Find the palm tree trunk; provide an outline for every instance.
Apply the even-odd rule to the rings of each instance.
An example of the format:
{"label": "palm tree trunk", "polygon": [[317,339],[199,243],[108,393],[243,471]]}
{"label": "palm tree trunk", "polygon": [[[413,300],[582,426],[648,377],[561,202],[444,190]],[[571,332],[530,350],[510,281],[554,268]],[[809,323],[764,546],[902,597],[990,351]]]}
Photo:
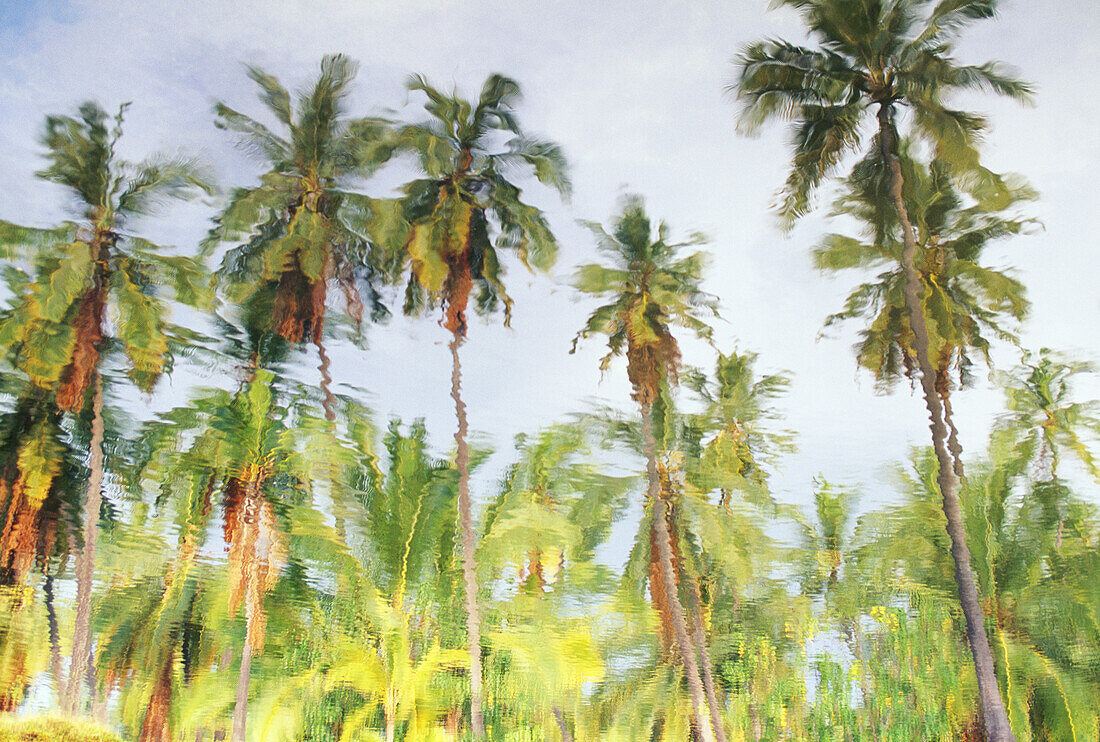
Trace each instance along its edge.
{"label": "palm tree trunk", "polygon": [[172,688],[173,654],[174,650],[170,650],[166,658],[159,674],[149,702],[143,722],[138,742],[171,742],[170,716]]}
{"label": "palm tree trunk", "polygon": [[572,734],[569,728],[567,720],[563,711],[559,706],[554,706],[552,712],[554,716],[560,732],[561,742],[573,742]]}
{"label": "palm tree trunk", "polygon": [[[252,659],[257,647],[261,647],[266,623],[263,613],[263,594],[259,578],[254,572],[245,576],[243,595],[245,610],[246,632],[240,664],[232,722],[231,742],[245,742],[249,690]],[[258,528],[261,521],[261,497],[262,477],[254,476],[244,484],[243,521]],[[249,555],[251,559],[256,559],[255,548],[255,538],[253,534]],[[240,569],[255,570],[257,566],[244,561]]]}
{"label": "palm tree trunk", "polygon": [[949,432],[944,420],[944,410],[936,388],[936,371],[932,363],[929,335],[921,305],[922,283],[915,265],[917,245],[903,197],[904,180],[900,163],[896,155],[897,135],[892,119],[892,108],[888,103],[881,103],[878,112],[880,145],[891,174],[890,192],[902,226],[904,245],[901,261],[905,277],[903,292],[919,368],[924,399],[929,415],[933,445],[938,463],[937,481],[941,492],[959,596],[966,623],[968,641],[974,660],[986,740],[990,742],[1015,742],[1000,693],[977,587],[966,539],[958,495],[959,480],[955,473],[955,463],[947,444]]}
{"label": "palm tree trunk", "polygon": [[77,585],[75,626],[69,677],[63,707],[65,713],[75,716],[80,708],[84,682],[89,663],[91,639],[90,635],[91,597],[95,555],[98,533],[98,521],[102,497],[104,424],[102,412],[103,404],[102,378],[96,373],[93,382],[92,414],[91,435],[89,445],[90,460],[89,465],[90,471],[83,512],[83,547],[78,556],[75,570]]}
{"label": "palm tree trunk", "polygon": [[712,664],[707,646],[705,629],[702,618],[702,605],[699,584],[694,575],[686,574],[689,585],[689,595],[692,604],[691,609],[693,621],[693,640],[700,654],[703,684],[710,712],[711,721],[713,725],[716,742],[726,742],[725,728],[721,715],[721,706],[718,701]]}
{"label": "palm tree trunk", "polygon": [[385,742],[394,742],[396,737],[396,721],[395,710],[388,705],[384,708],[385,722]]}
{"label": "palm tree trunk", "polygon": [[945,372],[938,375],[937,384],[944,411],[944,420],[949,430],[947,442],[948,449],[951,453],[953,458],[953,469],[957,478],[961,481],[965,478],[962,460],[962,449],[957,429],[953,421],[953,414],[950,397],[950,384]]}
{"label": "palm tree trunk", "polygon": [[[232,720],[232,727],[231,742],[245,742],[246,726],[251,665],[253,656],[252,617],[252,609],[250,605],[246,608],[246,638],[243,647],[236,691],[236,696]],[[246,606],[249,602],[246,597]]]}
{"label": "palm tree trunk", "polygon": [[665,499],[661,496],[656,457],[656,442],[653,430],[650,404],[642,404],[642,429],[647,462],[648,498],[653,507],[653,519],[656,536],[655,540],[675,639],[684,668],[693,707],[695,723],[703,742],[714,742],[715,738],[708,712],[694,647],[687,630],[683,608],[680,602],[672,565],[672,554]]}
{"label": "palm tree trunk", "polygon": [[484,738],[484,726],[482,702],[482,673],[480,635],[480,620],[477,596],[478,592],[475,555],[475,537],[469,488],[469,453],[467,440],[468,424],[465,405],[461,396],[461,368],[459,351],[464,339],[460,332],[453,332],[450,348],[452,357],[451,395],[455,405],[457,427],[454,437],[456,445],[456,466],[458,473],[458,505],[461,535],[461,553],[464,584],[470,670],[471,702],[471,727],[475,741]]}
{"label": "palm tree trunk", "polygon": [[47,572],[43,586],[45,606],[47,617],[48,633],[50,648],[50,676],[60,695],[62,691],[62,680],[60,638],[60,633],[56,610],[54,603],[53,576]]}
{"label": "palm tree trunk", "polygon": [[318,351],[319,361],[318,369],[321,377],[322,406],[326,421],[331,422],[335,421],[335,413],[336,399],[331,389],[332,379],[330,368],[331,362],[323,343],[322,338],[316,337],[315,342]]}

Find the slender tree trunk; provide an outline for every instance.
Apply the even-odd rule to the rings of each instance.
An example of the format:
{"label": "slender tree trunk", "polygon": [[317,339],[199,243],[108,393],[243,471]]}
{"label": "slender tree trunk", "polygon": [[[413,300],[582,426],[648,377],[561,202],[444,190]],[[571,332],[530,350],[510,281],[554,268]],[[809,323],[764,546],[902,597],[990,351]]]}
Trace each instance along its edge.
{"label": "slender tree trunk", "polygon": [[948,428],[948,434],[947,445],[953,459],[953,470],[957,478],[961,481],[965,479],[962,457],[962,448],[958,435],[958,431],[953,421],[953,413],[950,395],[950,382],[944,373],[939,376],[937,384],[944,411],[944,421]]}
{"label": "slender tree trunk", "polygon": [[50,648],[50,674],[60,696],[63,690],[61,661],[60,636],[58,620],[54,603],[53,576],[47,572],[43,587]]}
{"label": "slender tree trunk", "polygon": [[385,738],[386,742],[394,742],[396,737],[396,724],[395,711],[388,706],[384,709],[385,721]]}
{"label": "slender tree trunk", "polygon": [[93,381],[92,416],[90,443],[90,471],[83,512],[83,546],[78,556],[75,570],[77,583],[76,608],[72,656],[66,696],[63,702],[63,711],[72,716],[76,716],[81,705],[82,691],[89,663],[91,642],[90,629],[92,587],[95,554],[98,534],[98,521],[102,497],[104,424],[102,412],[103,404],[102,379],[97,372]]}
{"label": "slender tree trunk", "polygon": [[719,704],[714,680],[713,665],[709,655],[705,629],[702,618],[702,603],[698,582],[693,575],[686,575],[689,583],[689,596],[691,600],[691,609],[693,621],[693,640],[699,652],[701,663],[703,684],[710,712],[710,716],[714,731],[716,742],[726,742],[725,728],[721,713],[724,704]]}
{"label": "slender tree trunk", "polygon": [[[266,622],[263,613],[263,589],[260,576],[256,572],[258,565],[248,562],[259,558],[256,549],[257,533],[237,535],[249,545],[241,564],[240,569],[249,571],[244,578],[243,599],[245,610],[246,632],[239,671],[232,722],[232,742],[245,742],[248,700],[252,659],[258,647],[262,648]],[[242,519],[248,528],[261,529],[263,503],[261,491],[263,478],[256,474],[245,483]]]}
{"label": "slender tree trunk", "polygon": [[955,463],[947,444],[949,432],[944,420],[943,406],[936,389],[936,371],[931,360],[930,340],[921,303],[922,283],[915,264],[917,247],[914,233],[904,201],[903,191],[904,181],[900,163],[897,157],[897,134],[893,123],[891,105],[882,103],[878,112],[880,144],[891,175],[891,195],[902,227],[904,244],[901,261],[905,277],[903,292],[919,368],[924,399],[929,415],[933,445],[938,463],[938,481],[950,540],[960,601],[966,622],[968,642],[973,656],[982,711],[986,742],[1015,742],[1000,693],[975,577],[966,540],[958,494],[959,480],[955,473]]}
{"label": "slender tree trunk", "polygon": [[313,314],[311,334],[318,351],[320,372],[323,409],[326,421],[334,423],[336,416],[335,410],[336,399],[331,389],[332,379],[330,371],[330,359],[324,345],[324,326],[326,315],[325,306],[328,282],[331,275],[333,262],[331,246],[326,252],[326,256],[319,281],[314,284],[311,299]]}
{"label": "slender tree trunk", "polygon": [[138,742],[171,742],[170,714],[172,689],[173,651],[171,650],[165,659],[149,701]]}
{"label": "slender tree trunk", "polygon": [[693,707],[695,723],[703,742],[714,742],[715,738],[708,712],[694,646],[689,636],[682,606],[680,602],[672,565],[672,555],[665,500],[661,495],[656,459],[656,442],[653,430],[650,404],[641,404],[642,426],[648,477],[648,498],[653,508],[652,514],[663,581],[668,600],[674,635],[684,668]]}
{"label": "slender tree trunk", "polygon": [[455,405],[457,427],[454,437],[456,445],[456,466],[458,473],[458,506],[461,536],[461,553],[464,584],[470,670],[471,702],[471,727],[475,741],[485,737],[482,702],[482,673],[480,635],[480,620],[477,596],[478,592],[475,555],[475,536],[469,488],[469,453],[467,440],[468,424],[465,405],[461,395],[461,368],[459,350],[464,340],[462,333],[454,332],[450,346],[452,360],[451,395]]}
{"label": "slender tree trunk", "polygon": [[331,422],[335,421],[336,415],[335,411],[336,399],[331,389],[332,377],[329,370],[331,362],[322,340],[319,336],[314,340],[318,351],[319,361],[318,369],[321,377],[322,406],[326,421]]}
{"label": "slender tree trunk", "polygon": [[246,637],[242,651],[241,661],[236,691],[236,696],[232,720],[231,742],[245,742],[246,726],[248,703],[248,693],[250,680],[251,664],[253,656],[252,617],[252,609],[246,597]]}
{"label": "slender tree trunk", "polygon": [[573,742],[573,737],[568,725],[568,723],[564,713],[559,706],[554,706],[552,712],[554,716],[560,732],[561,742]]}

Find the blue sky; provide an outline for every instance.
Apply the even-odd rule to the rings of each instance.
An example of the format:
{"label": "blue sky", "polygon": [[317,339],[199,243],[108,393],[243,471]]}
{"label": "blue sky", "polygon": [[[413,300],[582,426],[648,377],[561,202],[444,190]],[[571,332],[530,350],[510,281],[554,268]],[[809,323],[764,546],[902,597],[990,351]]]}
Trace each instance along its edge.
{"label": "blue sky", "polygon": [[0,33],[15,32],[37,23],[44,18],[48,18],[58,21],[75,21],[77,17],[76,11],[68,0],[9,0],[0,6]]}

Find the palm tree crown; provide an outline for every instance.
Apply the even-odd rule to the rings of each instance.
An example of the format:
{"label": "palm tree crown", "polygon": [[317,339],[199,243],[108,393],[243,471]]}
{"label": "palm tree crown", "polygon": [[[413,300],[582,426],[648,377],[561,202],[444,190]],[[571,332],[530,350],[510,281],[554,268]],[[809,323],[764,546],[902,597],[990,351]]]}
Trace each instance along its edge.
{"label": "palm tree crown", "polygon": [[[969,382],[973,353],[990,365],[988,335],[1015,342],[1014,329],[1004,323],[1023,321],[1029,307],[1024,286],[1009,274],[981,265],[982,251],[993,241],[1023,232],[1033,222],[1000,209],[1034,197],[1032,190],[1017,183],[1000,198],[966,204],[947,166],[937,159],[928,167],[904,154],[903,161],[906,205],[915,230],[920,258],[917,267],[922,284],[923,312],[930,320],[931,353],[942,394],[951,371],[956,370],[962,383]],[[856,347],[858,362],[873,373],[877,382],[886,388],[902,375],[913,377],[917,366],[914,341],[903,296],[904,272],[900,262],[903,245],[898,222],[881,178],[876,151],[855,168],[835,212],[852,215],[864,224],[866,241],[831,233],[814,252],[815,265],[823,271],[885,267],[874,281],[860,284],[848,296],[843,310],[827,318],[826,325],[863,316],[871,321]]]}
{"label": "palm tree crown", "polygon": [[959,64],[952,56],[956,34],[973,21],[994,16],[996,0],[897,0],[779,0],[800,13],[818,50],[776,39],[752,44],[740,55],[736,91],[745,104],[740,126],[751,133],[773,118],[797,121],[793,137],[794,162],[781,196],[780,213],[787,227],[809,210],[811,196],[818,185],[833,172],[845,155],[859,149],[864,136],[862,126],[871,105],[891,117],[896,104],[909,107],[916,134],[933,145],[936,156],[959,172],[971,172],[971,186],[996,187],[996,179],[980,172],[976,143],[986,124],[982,117],[950,108],[947,102],[953,92],[980,89],[1027,100],[1032,90],[997,61],[976,65]]}
{"label": "palm tree crown", "polygon": [[[475,103],[439,91],[418,75],[409,82],[409,89],[425,93],[430,120],[404,127],[400,133],[403,146],[414,152],[425,177],[406,184],[402,209],[409,226],[405,250],[412,266],[406,296],[406,312],[416,312],[432,301],[440,301],[445,309],[444,327],[454,334],[464,337],[467,325],[465,314],[471,290],[478,285],[478,308],[487,312],[502,302],[507,325],[512,301],[504,287],[498,249],[511,249],[528,269],[547,270],[556,258],[557,244],[540,210],[521,201],[522,191],[504,175],[516,167],[531,168],[539,181],[567,196],[570,188],[564,157],[558,145],[525,136],[513,111],[521,93],[516,81],[500,75],[490,75]],[[502,134],[509,138],[503,148],[497,144]],[[498,233],[495,242],[490,237],[495,228]]]}
{"label": "palm tree crown", "polygon": [[196,164],[184,159],[155,156],[136,164],[121,160],[115,152],[126,104],[112,121],[99,105],[89,102],[80,106],[78,116],[48,116],[42,140],[49,165],[37,175],[72,190],[82,211],[80,222],[66,222],[54,229],[34,229],[0,221],[0,243],[10,251],[19,251],[35,263],[36,280],[24,284],[12,308],[0,316],[0,344],[12,354],[15,364],[35,385],[55,392],[58,407],[74,412],[84,406],[85,394],[98,367],[108,330],[105,324],[108,310],[113,310],[118,340],[129,359],[132,379],[147,392],[167,365],[172,331],[165,318],[166,308],[157,296],[159,286],[173,286],[178,299],[193,303],[201,294],[201,268],[190,258],[168,255],[165,249],[135,235],[125,227],[131,218],[150,213],[166,198],[189,198],[196,190],[211,191],[211,187]]}
{"label": "palm tree crown", "polygon": [[1061,452],[1067,450],[1075,455],[1090,476],[1100,482],[1100,468],[1090,448],[1090,438],[1100,437],[1100,401],[1074,401],[1073,378],[1095,370],[1090,364],[1066,361],[1049,349],[1043,348],[1037,358],[1028,357],[1014,373],[1002,375],[1001,380],[1006,392],[1008,412],[998,422],[994,433],[997,438],[1007,438],[1011,443],[1013,457],[1024,463],[1033,463],[1051,480],[1057,479],[1057,467]]}
{"label": "palm tree crown", "polygon": [[680,367],[679,344],[668,329],[671,323],[693,330],[699,337],[709,340],[713,330],[699,317],[706,312],[717,317],[717,299],[701,290],[702,274],[708,260],[706,253],[699,251],[681,258],[677,255],[683,247],[703,243],[703,237],[697,234],[681,243],[669,242],[669,227],[662,221],[654,231],[639,196],[626,199],[622,214],[613,222],[611,234],[594,222],[587,225],[596,235],[600,252],[610,259],[610,267],[591,263],[578,269],[575,285],[581,291],[612,299],[594,311],[574,340],[574,351],[578,341],[595,333],[608,335],[608,352],[601,360],[601,370],[607,369],[613,357],[626,353],[634,399],[644,406],[652,405],[663,382],[677,383]]}
{"label": "palm tree crown", "polygon": [[261,89],[261,99],[286,131],[281,135],[254,119],[218,102],[216,109],[218,127],[239,133],[243,145],[266,161],[270,168],[256,187],[236,189],[204,244],[208,252],[224,241],[244,241],[225,255],[222,271],[231,300],[245,304],[250,332],[272,332],[290,342],[319,341],[324,328],[328,282],[335,280],[344,293],[348,313],[357,324],[361,321],[365,297],[375,318],[387,313],[374,288],[388,267],[372,236],[379,219],[373,200],[348,188],[356,178],[367,177],[389,158],[394,144],[387,121],[376,118],[348,118],[344,106],[357,65],[342,55],[324,57],[316,83],[292,105],[290,95],[272,75],[252,66],[247,72]]}

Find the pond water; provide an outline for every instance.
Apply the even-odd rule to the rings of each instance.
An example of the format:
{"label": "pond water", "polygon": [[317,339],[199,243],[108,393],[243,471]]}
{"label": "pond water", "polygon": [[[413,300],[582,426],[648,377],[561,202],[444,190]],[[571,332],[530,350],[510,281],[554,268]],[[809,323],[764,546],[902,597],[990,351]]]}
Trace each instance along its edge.
{"label": "pond water", "polygon": [[[990,15],[985,5],[823,1],[778,10],[656,9],[648,20],[564,2],[559,12],[506,8],[364,11],[344,2],[258,27],[238,12],[133,9],[124,26],[148,57],[109,59],[86,39],[116,25],[120,10],[49,3],[0,21],[18,52],[4,52],[5,148],[15,186],[0,214],[0,523],[0,739],[271,742],[436,740],[683,741],[1091,740],[1100,738],[1100,483],[1097,348],[1080,310],[1098,269],[1084,250],[1089,169],[1070,173],[1044,138],[1012,139],[1035,120],[1006,112],[1007,139],[980,140],[978,122],[943,109],[941,97],[968,104],[981,89],[1027,99],[1032,88],[998,66],[951,68],[926,95],[923,58],[948,69],[961,27]],[[1068,72],[1022,47],[1032,11],[1022,9],[996,38],[975,36],[978,53],[1020,52],[1046,84]],[[1054,209],[1022,176],[996,172],[1013,153],[1062,199]],[[873,30],[894,45],[869,57],[844,40]],[[1095,55],[1084,14],[1061,44]],[[125,82],[148,92],[131,104],[76,103],[95,93],[121,100]],[[453,46],[471,24],[484,29],[485,50]],[[1060,262],[1013,252],[1028,242],[1060,251]],[[62,74],[66,39],[87,58]],[[754,142],[737,134],[759,122],[772,138]],[[714,82],[725,70],[740,113]],[[778,28],[811,48],[768,41]],[[1080,117],[1055,100],[1045,115]],[[784,149],[789,118],[802,132]],[[432,75],[394,76],[404,64]]]}

